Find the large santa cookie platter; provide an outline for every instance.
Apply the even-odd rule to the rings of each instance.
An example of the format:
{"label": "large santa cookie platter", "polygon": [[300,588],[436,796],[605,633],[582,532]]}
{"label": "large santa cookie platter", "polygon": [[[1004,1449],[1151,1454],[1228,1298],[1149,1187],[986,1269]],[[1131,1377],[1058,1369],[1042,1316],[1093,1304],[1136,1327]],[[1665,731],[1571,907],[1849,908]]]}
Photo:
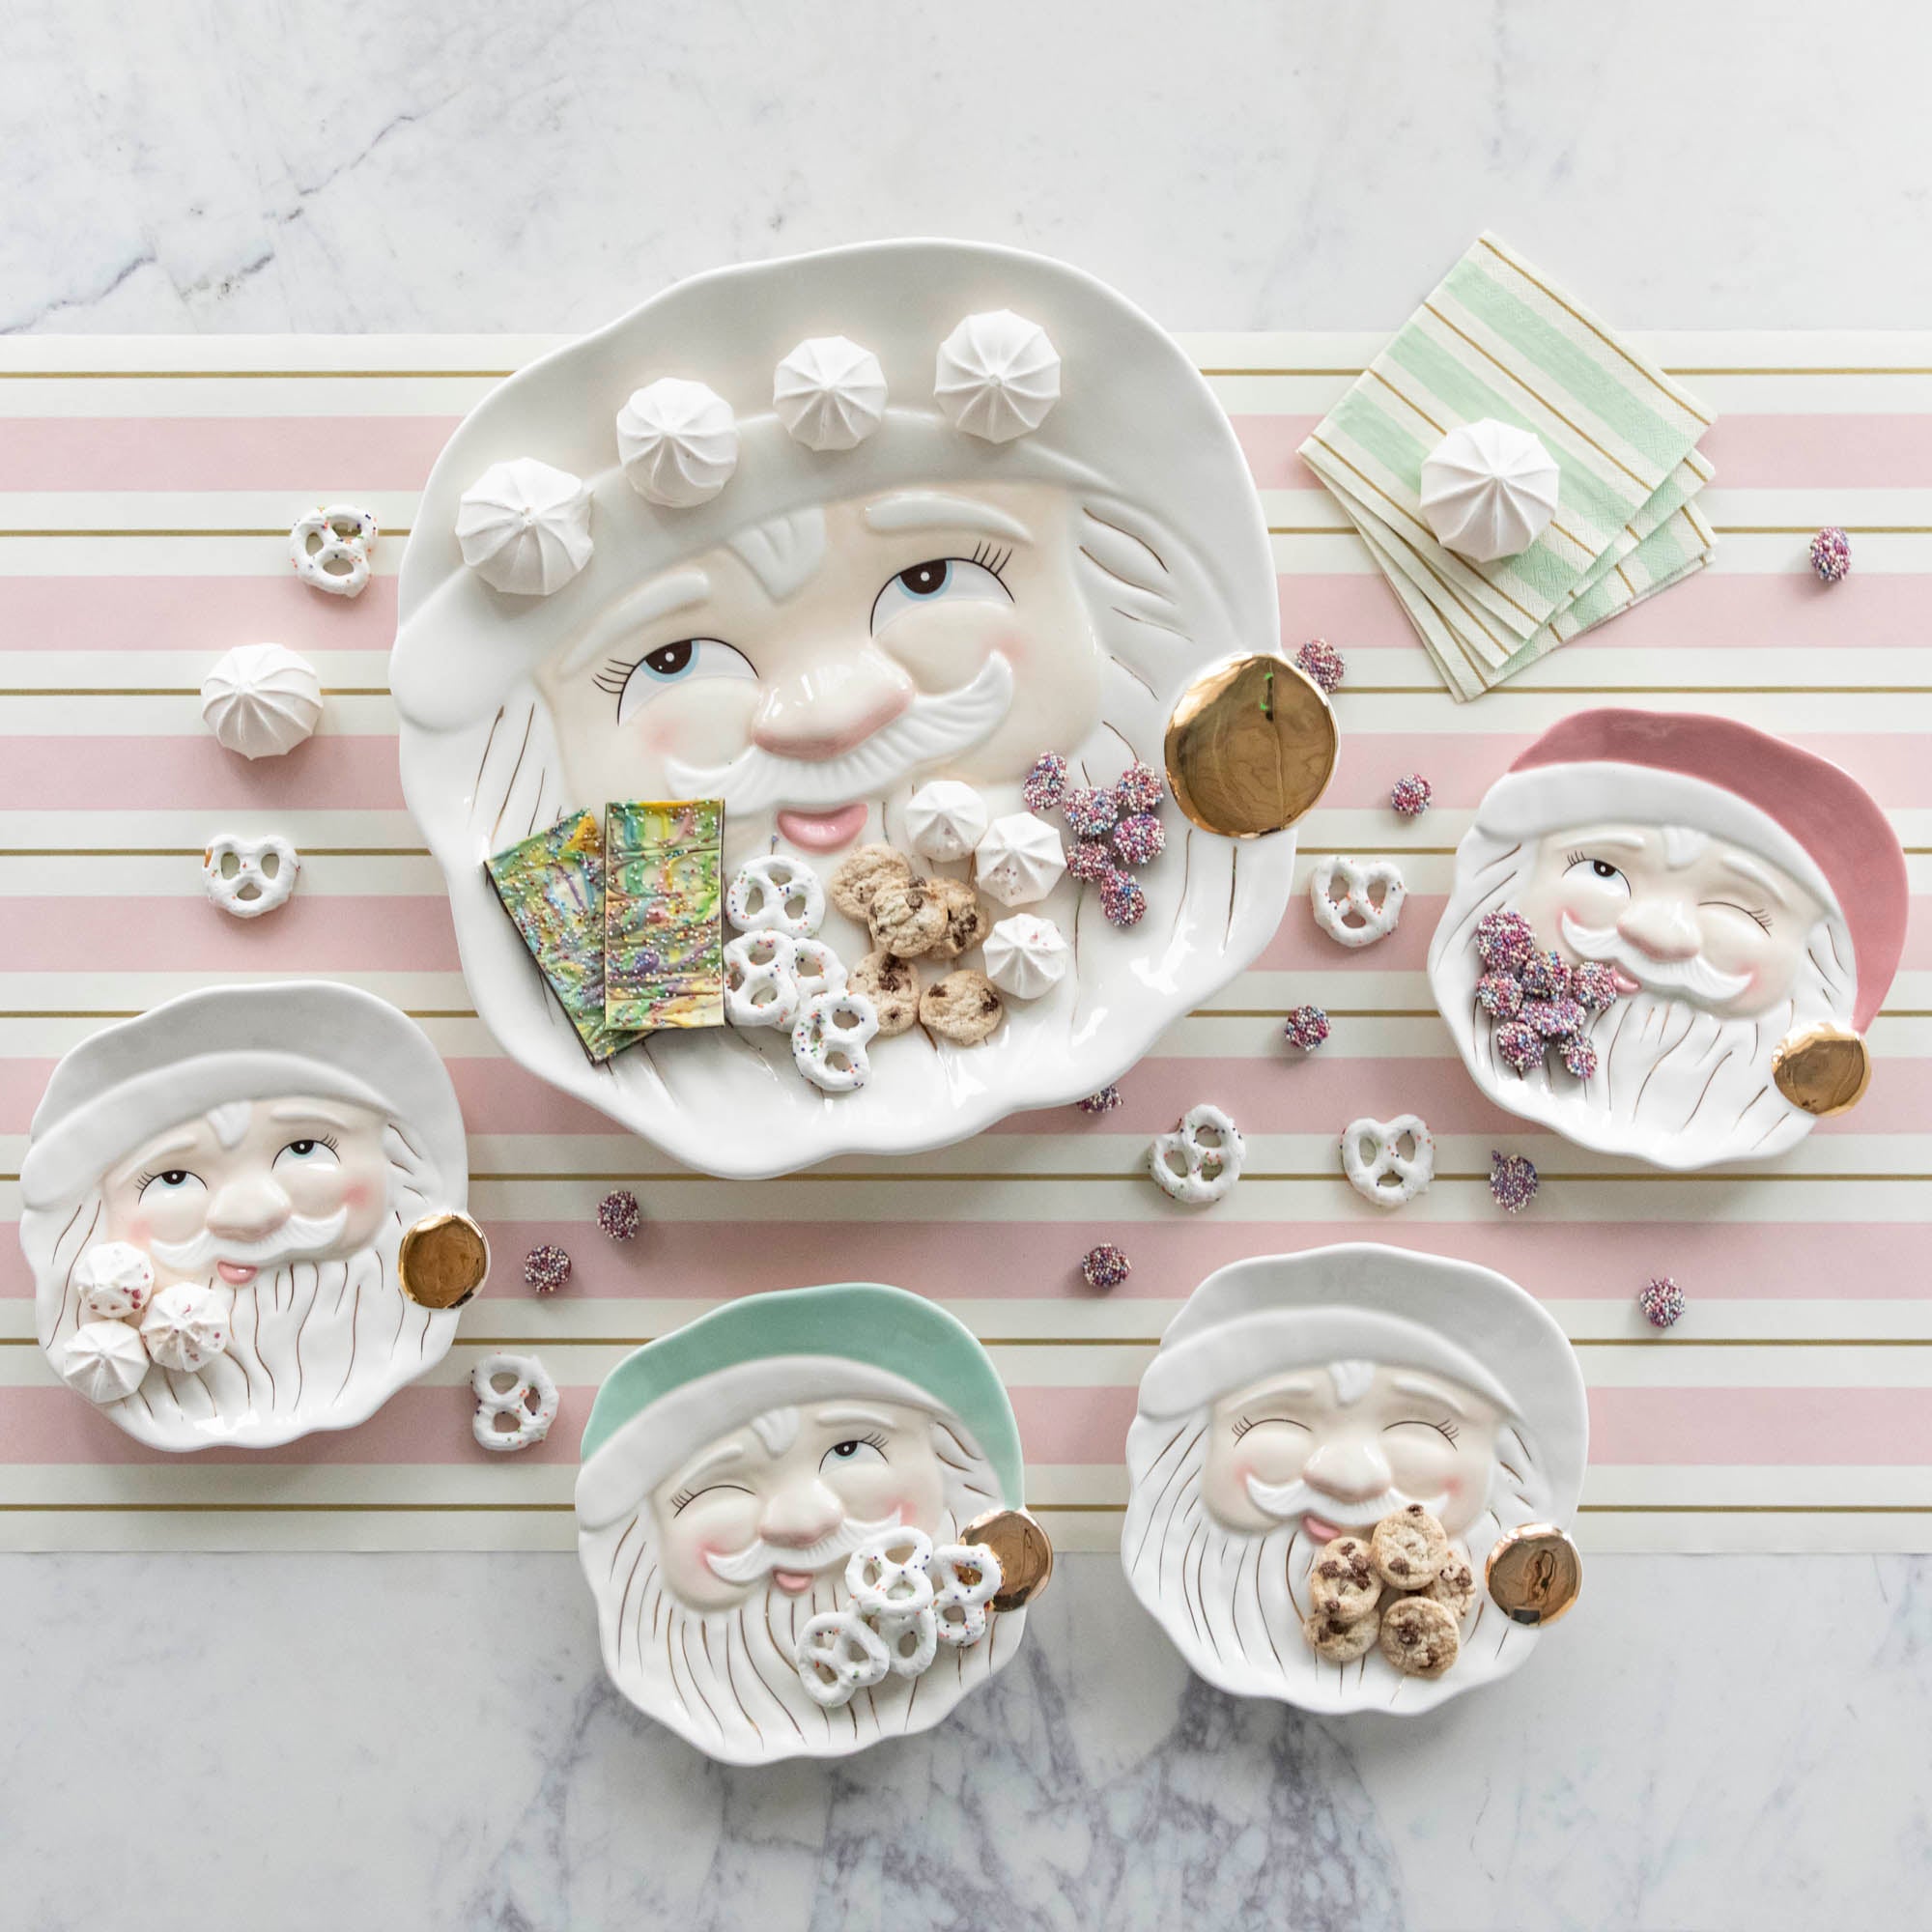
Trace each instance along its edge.
{"label": "large santa cookie platter", "polygon": [[1574,1351],[1556,1321],[1516,1283],[1474,1264],[1374,1245],[1353,1244],[1237,1262],[1208,1276],[1173,1321],[1143,1379],[1126,1447],[1130,1489],[1122,1557],[1131,1586],[1197,1673],[1224,1690],[1331,1713],[1369,1709],[1413,1715],[1512,1672],[1577,1595],[1581,1569],[1565,1530],[1577,1507],[1586,1458],[1588,1410]]}
{"label": "large santa cookie platter", "polygon": [[465,1129],[446,1071],[420,1029],[385,1002],[353,988],[320,981],[198,991],[93,1036],[59,1063],[34,1119],[21,1176],[20,1239],[35,1278],[39,1340],[56,1373],[128,1434],[155,1448],[273,1447],[317,1429],[353,1426],[442,1358],[456,1333],[457,1308],[481,1283],[488,1262],[482,1235],[465,1215],[468,1179]]}
{"label": "large santa cookie platter", "polygon": [[1458,849],[1453,894],[1431,945],[1428,972],[1438,1007],[1474,1079],[1491,1099],[1586,1147],[1679,1170],[1780,1154],[1799,1143],[1818,1119],[1855,1105],[1871,1076],[1864,1036],[1891,982],[1902,950],[1910,895],[1903,852],[1880,807],[1839,767],[1786,742],[1719,717],[1603,709],[1574,715],[1543,735],[1488,792]]}
{"label": "large santa cookie platter", "polygon": [[728,1304],[627,1357],[603,1383],[585,1430],[576,1497],[580,1555],[596,1603],[606,1669],[631,1702],[712,1756],[738,1764],[837,1754],[933,1725],[1017,1653],[1028,1603],[1051,1575],[1051,1545],[1023,1508],[1021,1449],[1009,1399],[989,1359],[968,1329],[936,1306],[896,1288],[852,1283],[761,1294]]}
{"label": "large santa cookie platter", "polygon": [[842,1151],[905,1151],[963,1139],[1015,1109],[1067,1102],[1107,1083],[1259,952],[1284,912],[1294,850],[1290,833],[1241,841],[1188,820],[1163,796],[1163,737],[1182,692],[1212,665],[1279,648],[1275,575],[1260,504],[1233,431],[1206,384],[1172,340],[1118,295],[1066,266],[995,247],[907,241],[701,275],[504,383],[458,429],[429,481],[403,563],[393,671],[406,798],[446,877],[466,976],[481,1017],[521,1062],[700,1169],[736,1176],[782,1173]]}

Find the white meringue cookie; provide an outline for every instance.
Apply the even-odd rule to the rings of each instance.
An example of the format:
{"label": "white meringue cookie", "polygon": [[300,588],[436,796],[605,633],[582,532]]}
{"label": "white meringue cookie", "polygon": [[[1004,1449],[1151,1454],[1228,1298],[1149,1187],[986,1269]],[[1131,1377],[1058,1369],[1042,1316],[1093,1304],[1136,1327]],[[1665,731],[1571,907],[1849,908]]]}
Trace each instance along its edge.
{"label": "white meringue cookie", "polygon": [[1421,469],[1420,499],[1429,527],[1444,547],[1473,562],[1491,562],[1518,554],[1529,548],[1550,525],[1558,499],[1560,472],[1545,445],[1535,434],[1487,417],[1450,430],[1426,459]]}
{"label": "white meringue cookie", "polygon": [[149,1369],[149,1356],[136,1330],[123,1321],[110,1320],[89,1321],[76,1329],[62,1348],[58,1369],[66,1382],[95,1404],[104,1406],[126,1399],[138,1388]]}
{"label": "white meringue cookie", "polygon": [[1065,857],[1060,836],[1043,819],[1023,810],[999,817],[988,827],[976,851],[977,880],[980,890],[1007,906],[1028,905],[1045,897],[1065,872]]}
{"label": "white meringue cookie", "polygon": [[199,1283],[176,1283],[157,1293],[142,1321],[140,1335],[154,1363],[165,1369],[192,1373],[200,1371],[227,1350],[230,1327],[229,1300],[212,1286]]}
{"label": "white meringue cookie", "polygon": [[958,861],[976,849],[988,827],[989,811],[980,793],[962,781],[939,780],[921,787],[908,802],[905,819],[907,834],[916,852],[938,861]]}
{"label": "white meringue cookie", "polygon": [[154,1275],[150,1259],[142,1250],[126,1241],[104,1241],[88,1248],[74,1266],[71,1279],[85,1315],[90,1321],[118,1322],[141,1314],[153,1294]]}
{"label": "white meringue cookie", "polygon": [[716,497],[734,472],[739,456],[739,437],[731,408],[723,397],[702,383],[666,376],[634,392],[614,419],[619,453],[630,485],[648,500],[668,507],[692,507]]}
{"label": "white meringue cookie", "polygon": [[579,477],[531,457],[497,462],[486,469],[461,499],[455,530],[466,562],[495,590],[521,596],[548,596],[574,578],[591,556],[590,491]]}
{"label": "white meringue cookie", "polygon": [[934,397],[954,427],[993,442],[1002,443],[1038,429],[1060,397],[1061,359],[1042,327],[1006,309],[971,315],[958,324],[938,350]]}
{"label": "white meringue cookie", "polygon": [[238,645],[222,656],[203,680],[201,694],[203,718],[223,748],[251,760],[284,754],[312,735],[323,711],[320,678],[310,661],[277,642]]}
{"label": "white meringue cookie", "polygon": [[811,450],[825,452],[849,450],[871,435],[884,419],[888,390],[878,356],[842,335],[810,338],[800,343],[776,366],[772,398],[777,414],[794,440]]}
{"label": "white meringue cookie", "polygon": [[1055,923],[1031,914],[1020,914],[996,923],[984,943],[985,973],[997,988],[1016,999],[1031,1000],[1041,997],[1065,978],[1070,966],[1070,948]]}

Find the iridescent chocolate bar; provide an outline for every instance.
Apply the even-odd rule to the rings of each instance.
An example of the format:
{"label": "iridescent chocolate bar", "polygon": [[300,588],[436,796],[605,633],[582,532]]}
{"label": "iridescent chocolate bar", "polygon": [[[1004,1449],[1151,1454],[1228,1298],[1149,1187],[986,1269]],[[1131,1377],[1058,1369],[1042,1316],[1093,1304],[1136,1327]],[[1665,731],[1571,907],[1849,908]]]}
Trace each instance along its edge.
{"label": "iridescent chocolate bar", "polygon": [[605,1019],[611,1027],[647,1031],[721,1026],[724,1020],[722,800],[611,803],[606,813]]}
{"label": "iridescent chocolate bar", "polygon": [[587,811],[570,815],[486,862],[488,876],[593,1062],[602,1062],[633,1043],[639,1035],[612,1027],[606,1019],[605,960],[605,864],[598,817]]}

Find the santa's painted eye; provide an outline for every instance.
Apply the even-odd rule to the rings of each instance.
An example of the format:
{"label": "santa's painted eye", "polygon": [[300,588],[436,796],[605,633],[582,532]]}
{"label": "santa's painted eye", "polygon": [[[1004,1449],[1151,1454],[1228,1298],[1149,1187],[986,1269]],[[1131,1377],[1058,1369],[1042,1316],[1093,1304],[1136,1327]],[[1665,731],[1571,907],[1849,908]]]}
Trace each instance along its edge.
{"label": "santa's painted eye", "polygon": [[1587,884],[1596,889],[1627,898],[1631,895],[1631,883],[1621,870],[1607,862],[1579,853],[1572,853],[1568,859],[1564,878]]}
{"label": "santa's painted eye", "polygon": [[756,679],[756,669],[740,651],[720,639],[696,638],[678,640],[653,649],[634,661],[612,660],[593,681],[618,698],[617,715],[620,724],[668,688],[715,678]]}
{"label": "santa's painted eye", "polygon": [[334,1143],[325,1138],[303,1138],[290,1142],[276,1155],[274,1165],[280,1167],[295,1165],[324,1166],[337,1164],[337,1152]]}
{"label": "santa's painted eye", "polygon": [[882,587],[874,600],[870,627],[874,637],[909,611],[945,602],[979,602],[1011,605],[1011,596],[999,573],[1009,554],[986,551],[976,558],[949,557],[927,560],[896,574]]}
{"label": "santa's painted eye", "polygon": [[883,1444],[876,1436],[839,1441],[828,1450],[821,1461],[821,1472],[844,1465],[884,1463]]}
{"label": "santa's painted eye", "polygon": [[199,1177],[187,1170],[170,1169],[143,1176],[137,1183],[137,1198],[144,1196],[152,1189],[164,1193],[180,1194],[202,1189],[204,1184]]}

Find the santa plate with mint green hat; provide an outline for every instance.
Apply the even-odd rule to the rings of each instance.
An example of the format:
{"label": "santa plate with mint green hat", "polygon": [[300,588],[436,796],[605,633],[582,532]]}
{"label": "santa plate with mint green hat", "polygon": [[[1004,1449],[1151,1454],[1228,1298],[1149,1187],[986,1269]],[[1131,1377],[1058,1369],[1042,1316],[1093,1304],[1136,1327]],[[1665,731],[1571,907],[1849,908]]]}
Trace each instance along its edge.
{"label": "santa plate with mint green hat", "polygon": [[[1281,660],[1277,579],[1261,500],[1227,415],[1184,351],[1124,298],[1072,267],[1005,247],[908,239],[723,269],[685,281],[503,382],[457,428],[425,487],[402,561],[392,675],[404,795],[445,879],[465,976],[479,1015],[512,1057],[695,1168],[730,1177],[784,1174],[844,1152],[904,1153],[957,1142],[1017,1110],[1067,1103],[1109,1083],[1259,954],[1285,913],[1295,851],[1292,830],[1217,823],[1172,801],[1123,806],[1127,818],[1160,814],[1166,848],[1138,874],[1148,909],[1135,925],[1112,924],[1132,894],[1063,875],[1071,832],[1026,776],[1046,753],[1065,757],[1072,788],[1157,787],[1171,718],[1213,667],[1266,660],[1284,690],[1299,676]],[[528,946],[494,892],[485,863],[555,831],[582,859],[615,803],[722,801],[722,882],[773,854],[830,887],[838,864],[869,842],[893,845],[920,875],[980,883],[984,930],[1011,906],[1057,927],[1072,968],[972,1043],[922,1027],[867,1040],[865,1074],[827,1093],[799,1070],[789,1020],[636,1030],[608,992],[603,884],[554,867],[519,908]],[[835,893],[813,936],[851,974],[876,947],[853,896]],[[981,847],[933,854],[922,791],[944,781]],[[914,961],[923,986],[985,964],[975,942]],[[1333,717],[1301,693],[1323,776],[1333,764]]]}
{"label": "santa plate with mint green hat", "polygon": [[580,1555],[596,1603],[605,1667],[632,1703],[713,1757],[735,1764],[846,1754],[887,1737],[928,1728],[1012,1658],[1024,1634],[1024,1606],[1051,1575],[1051,1545],[1024,1507],[1023,1457],[1009,1399],[985,1350],[960,1321],[922,1297],[890,1286],[846,1283],[764,1293],[724,1305],[626,1357],[602,1383],[585,1429],[576,1496]]}
{"label": "santa plate with mint green hat", "polygon": [[1574,714],[1532,742],[1486,793],[1457,851],[1452,892],[1429,950],[1431,990],[1471,1074],[1488,1098],[1585,1147],[1678,1170],[1774,1157],[1797,1146],[1819,1120],[1856,1106],[1872,1077],[1867,1034],[1899,967],[1911,897],[1904,853],[1884,810],[1845,770],[1801,747],[1723,717],[1605,708]]}

